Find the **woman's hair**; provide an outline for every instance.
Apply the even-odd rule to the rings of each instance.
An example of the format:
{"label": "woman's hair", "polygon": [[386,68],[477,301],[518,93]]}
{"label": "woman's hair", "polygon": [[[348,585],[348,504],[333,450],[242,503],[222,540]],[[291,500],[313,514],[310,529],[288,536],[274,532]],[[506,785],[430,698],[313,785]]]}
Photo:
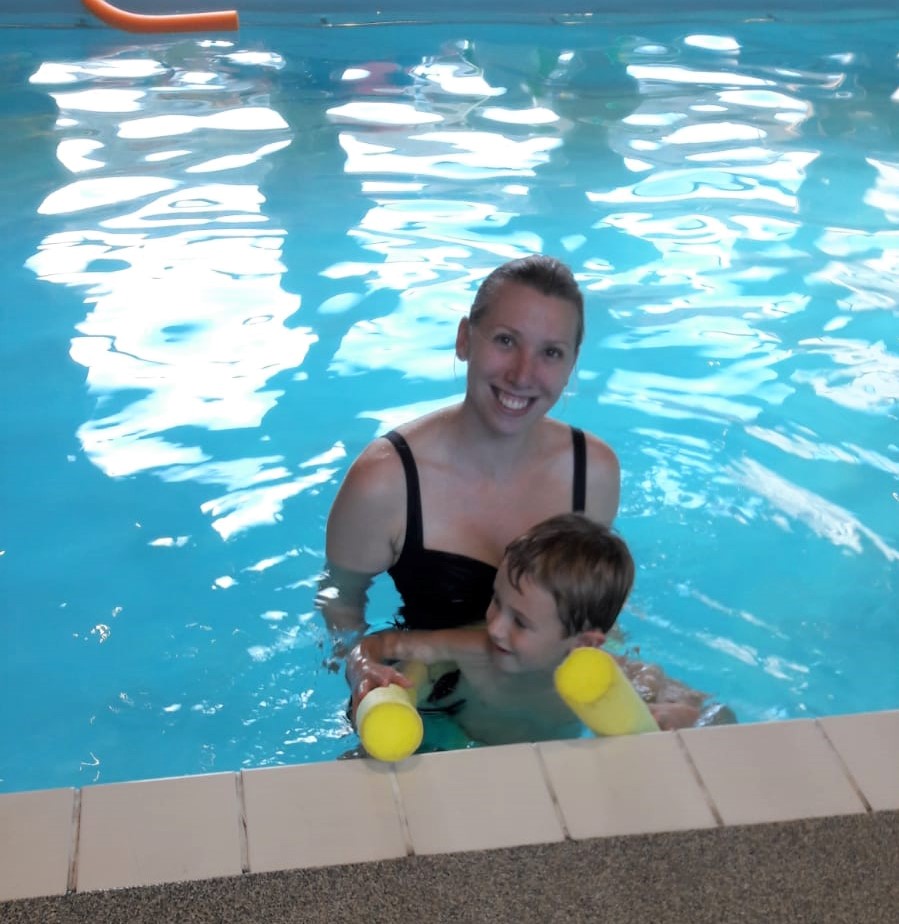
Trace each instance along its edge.
{"label": "woman's hair", "polygon": [[527,577],[552,595],[567,637],[591,628],[609,632],[621,610],[633,585],[635,570],[633,559],[624,540],[610,529],[578,513],[566,513],[543,521],[509,544],[505,551],[505,565],[511,584],[519,591],[522,577]]}
{"label": "woman's hair", "polygon": [[494,269],[482,282],[475,296],[469,315],[470,324],[475,325],[483,318],[496,291],[504,282],[512,282],[527,286],[546,296],[554,297],[568,302],[575,308],[577,315],[576,348],[580,347],[584,334],[584,302],[583,295],[570,267],[553,257],[537,254],[509,261]]}

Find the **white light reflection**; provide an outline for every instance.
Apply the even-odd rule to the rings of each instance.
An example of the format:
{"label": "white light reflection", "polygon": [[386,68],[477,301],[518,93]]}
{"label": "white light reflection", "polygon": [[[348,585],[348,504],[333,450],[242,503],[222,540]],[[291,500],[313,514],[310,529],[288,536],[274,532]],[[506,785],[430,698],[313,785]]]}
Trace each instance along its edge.
{"label": "white light reflection", "polygon": [[150,58],[119,58],[99,59],[75,63],[44,62],[29,80],[32,85],[52,85],[85,82],[96,79],[105,79],[113,81],[138,80],[160,77],[168,73],[168,67]]}
{"label": "white light reflection", "polygon": [[89,157],[92,152],[102,150],[104,146],[101,142],[88,139],[71,139],[58,144],[56,155],[61,164],[72,173],[77,173],[103,166],[105,162]]}
{"label": "white light reflection", "polygon": [[556,113],[546,107],[534,107],[530,109],[516,110],[497,107],[486,107],[479,112],[483,118],[500,123],[519,125],[544,125],[557,122],[561,119]]}
{"label": "white light reflection", "polygon": [[502,95],[506,92],[505,88],[493,87],[488,84],[479,70],[470,66],[466,67],[456,62],[446,63],[427,63],[410,68],[410,74],[433,83],[446,94],[487,98]]}
{"label": "white light reflection", "polygon": [[[337,469],[324,467],[309,475],[269,484],[259,483],[281,477],[287,474],[284,470],[262,471],[258,475],[245,480],[248,486],[244,488],[233,488],[227,495],[205,502],[200,508],[213,517],[213,528],[225,540],[239,532],[258,525],[270,525],[277,522],[286,500],[312,488],[325,484],[335,475]],[[255,460],[245,459],[240,462],[240,468],[250,467]]]}
{"label": "white light reflection", "polygon": [[871,344],[855,340],[820,337],[813,340],[800,342],[809,355],[820,354],[829,357],[832,363],[827,370],[797,370],[793,375],[793,381],[810,384],[816,394],[850,409],[871,412],[891,413],[899,402],[899,355],[888,352],[883,342]]}
{"label": "white light reflection", "polygon": [[185,173],[212,173],[236,169],[250,165],[262,159],[266,156],[290,145],[290,141],[286,140],[262,146],[253,151],[238,155],[231,155],[215,158],[187,168]]}
{"label": "white light reflection", "polygon": [[801,433],[794,433],[748,425],[745,429],[746,434],[776,447],[782,451],[803,459],[853,464],[863,463],[899,479],[899,464],[880,454],[851,443],[836,445],[823,442],[813,432]]}
{"label": "white light reflection", "polygon": [[142,91],[136,91],[121,89],[108,89],[104,90],[89,90],[51,94],[61,110],[114,113],[135,112],[141,110],[142,102],[146,94]]}
{"label": "white light reflection", "polygon": [[67,214],[116,204],[152,195],[173,188],[178,184],[174,181],[159,177],[141,177],[132,175],[81,180],[63,187],[49,194],[37,209],[39,214],[50,215]]}
{"label": "white light reflection", "polygon": [[443,117],[438,114],[419,111],[413,104],[385,102],[355,102],[327,109],[327,115],[336,123],[358,124],[372,127],[383,126],[387,127],[431,124],[443,121]]}
{"label": "white light reflection", "polygon": [[683,67],[664,65],[628,65],[627,70],[628,74],[638,80],[653,81],[686,85],[693,84],[700,84],[708,86],[741,86],[758,87],[775,85],[772,80],[754,77],[748,74],[729,71],[701,71]]}
{"label": "white light reflection", "polygon": [[735,481],[763,497],[782,515],[802,523],[819,537],[837,546],[859,553],[863,551],[862,539],[866,539],[890,561],[899,561],[899,552],[842,507],[809,490],[794,484],[752,459],[745,458],[733,466],[732,473]]}
{"label": "white light reflection", "polygon": [[704,632],[696,632],[696,638],[710,648],[751,666],[756,666],[758,662],[758,651],[754,646],[742,645],[724,637],[711,635]]}
{"label": "white light reflection", "polygon": [[874,167],[877,173],[874,187],[865,194],[864,201],[868,204],[883,211],[889,220],[893,223],[899,223],[899,164],[873,158],[866,158],[867,163]]}
{"label": "white light reflection", "polygon": [[282,117],[273,110],[265,107],[245,107],[217,112],[207,115],[169,115],[151,116],[139,119],[124,121],[120,124],[118,135],[124,139],[150,139],[180,136],[202,130],[218,130],[246,132],[287,130],[288,126]]}
{"label": "white light reflection", "polygon": [[728,420],[749,423],[759,415],[762,404],[780,404],[792,389],[777,382],[776,372],[768,366],[771,359],[755,357],[723,367],[715,373],[702,377],[685,378],[657,373],[617,369],[610,376],[606,392],[600,399],[602,403],[616,404],[663,418],[706,420]]}
{"label": "white light reflection", "polygon": [[683,41],[685,45],[721,53],[734,53],[739,51],[741,47],[738,41],[734,38],[730,36],[699,34],[686,36]]}
{"label": "white light reflection", "polygon": [[394,174],[437,178],[482,179],[505,176],[533,176],[536,167],[549,161],[549,153],[563,144],[561,138],[535,137],[515,140],[494,132],[433,132],[409,137],[406,149],[401,152],[386,146],[365,142],[348,133],[340,134],[340,143],[347,155],[345,173]]}

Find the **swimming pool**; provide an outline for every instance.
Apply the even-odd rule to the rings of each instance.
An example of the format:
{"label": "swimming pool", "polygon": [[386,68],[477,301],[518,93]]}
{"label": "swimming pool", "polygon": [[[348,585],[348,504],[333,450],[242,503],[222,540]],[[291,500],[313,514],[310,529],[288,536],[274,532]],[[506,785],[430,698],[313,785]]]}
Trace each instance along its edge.
{"label": "swimming pool", "polygon": [[[714,14],[521,16],[514,29],[488,20],[339,27],[269,5],[236,36],[147,38],[98,29],[37,29],[39,8],[0,33],[0,91],[13,153],[2,189],[4,300],[3,635],[9,656],[0,708],[0,788],[10,791],[335,758],[356,744],[343,719],[345,684],[321,667],[322,631],[311,605],[328,507],[347,463],[374,434],[462,392],[451,349],[455,326],[479,278],[503,258],[540,249],[572,264],[588,293],[588,329],[576,384],[556,414],[604,435],[619,451],[625,476],[620,527],[641,563],[635,593],[622,623],[629,646],[733,706],[742,721],[896,708],[899,361],[896,348],[899,20],[870,14],[781,17]],[[386,619],[396,602],[385,582],[373,596]]]}

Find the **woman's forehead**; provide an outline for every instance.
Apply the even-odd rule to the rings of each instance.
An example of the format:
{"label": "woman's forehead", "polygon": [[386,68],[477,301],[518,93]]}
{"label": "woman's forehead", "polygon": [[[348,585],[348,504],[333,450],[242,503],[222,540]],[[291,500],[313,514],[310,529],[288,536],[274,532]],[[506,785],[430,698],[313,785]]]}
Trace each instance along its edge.
{"label": "woman's forehead", "polygon": [[480,321],[496,325],[502,325],[517,329],[542,329],[554,339],[573,340],[576,335],[579,321],[577,309],[571,302],[552,295],[546,295],[533,288],[517,283],[505,282],[491,298]]}

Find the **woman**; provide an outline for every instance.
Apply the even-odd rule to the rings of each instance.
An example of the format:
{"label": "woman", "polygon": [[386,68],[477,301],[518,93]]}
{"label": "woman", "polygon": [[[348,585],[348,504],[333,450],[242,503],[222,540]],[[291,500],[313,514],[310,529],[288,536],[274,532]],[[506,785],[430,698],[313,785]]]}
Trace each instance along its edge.
{"label": "woman", "polygon": [[[467,388],[462,403],[416,419],[370,444],[352,464],[334,502],[328,521],[326,549],[328,568],[318,600],[331,631],[355,637],[365,630],[365,592],[374,575],[389,571],[403,600],[399,624],[420,629],[460,626],[483,618],[491,599],[493,580],[507,544],[534,524],[560,512],[578,510],[609,526],[618,509],[620,486],[619,460],[605,442],[545,416],[561,395],[574,368],[584,333],[583,297],[570,269],[554,258],[538,255],[511,261],[494,270],[481,284],[468,317],[461,320],[456,337],[456,357],[467,364]],[[391,667],[357,661],[349,666],[356,700],[371,688],[397,678]]]}

